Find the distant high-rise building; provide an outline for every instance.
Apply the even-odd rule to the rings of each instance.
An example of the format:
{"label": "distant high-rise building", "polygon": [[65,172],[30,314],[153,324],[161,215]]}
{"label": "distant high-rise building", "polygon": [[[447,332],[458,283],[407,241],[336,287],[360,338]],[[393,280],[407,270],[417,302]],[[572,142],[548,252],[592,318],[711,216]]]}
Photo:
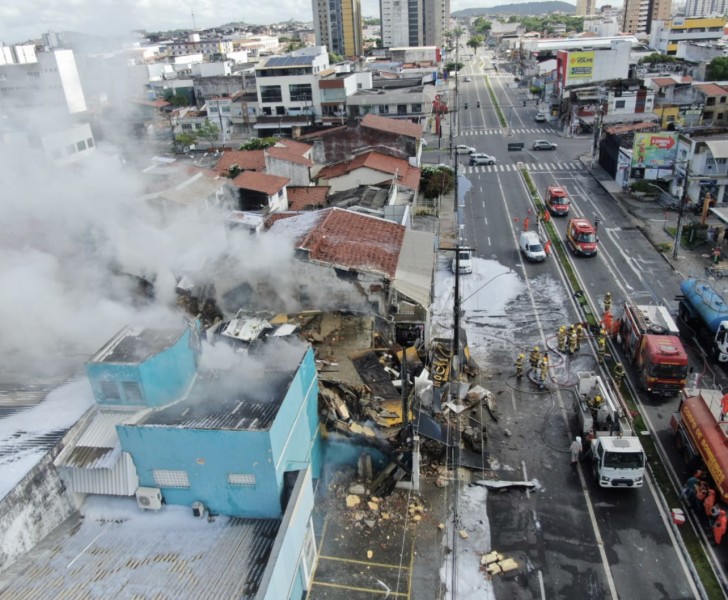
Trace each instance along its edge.
{"label": "distant high-rise building", "polygon": [[624,7],[623,23],[622,27],[623,33],[641,34],[650,33],[653,21],[662,21],[670,19],[671,12],[672,0],[626,0]]}
{"label": "distant high-rise building", "polygon": [[576,16],[588,16],[596,13],[596,0],[577,0],[576,5]]}
{"label": "distant high-rise building", "polygon": [[382,34],[382,45],[387,48],[413,46],[442,46],[444,41],[444,33],[449,29],[450,9],[450,0],[380,0],[380,10]]}
{"label": "distant high-rise building", "polygon": [[685,16],[690,17],[716,15],[725,15],[728,10],[728,4],[727,0],[687,0],[685,11]]}
{"label": "distant high-rise building", "polygon": [[348,57],[360,56],[362,52],[362,22],[360,0],[312,0],[313,6],[314,26],[317,46],[326,46],[330,52]]}

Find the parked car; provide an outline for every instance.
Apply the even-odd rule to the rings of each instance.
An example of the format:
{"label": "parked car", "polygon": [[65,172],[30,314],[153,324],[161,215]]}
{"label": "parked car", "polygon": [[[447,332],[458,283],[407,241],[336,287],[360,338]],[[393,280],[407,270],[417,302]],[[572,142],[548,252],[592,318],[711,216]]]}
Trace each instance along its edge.
{"label": "parked car", "polygon": [[454,274],[458,266],[460,274],[467,274],[472,273],[472,259],[470,250],[458,250],[459,257],[453,257],[451,264],[451,269]]}
{"label": "parked car", "polygon": [[538,122],[545,122],[547,119],[545,113],[541,112],[538,112],[535,117],[535,121]]}
{"label": "parked car", "polygon": [[546,140],[535,140],[532,146],[532,150],[554,150],[557,148],[557,144],[550,142]]}
{"label": "parked car", "polygon": [[456,146],[456,153],[459,154],[471,154],[475,152],[477,150],[473,147],[471,147],[464,145],[461,144]]}
{"label": "parked car", "polygon": [[520,234],[519,245],[521,252],[529,262],[542,262],[546,260],[546,254],[538,234],[534,231],[525,231]]}
{"label": "parked car", "polygon": [[467,75],[464,79],[465,82],[470,82],[473,80],[468,76]]}
{"label": "parked car", "polygon": [[470,165],[491,165],[495,164],[496,160],[493,156],[487,154],[479,153],[474,153],[470,155]]}

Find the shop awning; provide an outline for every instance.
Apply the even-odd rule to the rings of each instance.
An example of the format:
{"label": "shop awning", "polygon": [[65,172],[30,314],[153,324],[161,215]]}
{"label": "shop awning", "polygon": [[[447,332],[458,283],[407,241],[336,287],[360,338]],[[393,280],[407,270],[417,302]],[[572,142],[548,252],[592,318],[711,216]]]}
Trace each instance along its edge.
{"label": "shop awning", "polygon": [[713,155],[714,159],[724,158],[728,158],[728,140],[718,140],[716,141],[706,141],[706,144],[710,150]]}

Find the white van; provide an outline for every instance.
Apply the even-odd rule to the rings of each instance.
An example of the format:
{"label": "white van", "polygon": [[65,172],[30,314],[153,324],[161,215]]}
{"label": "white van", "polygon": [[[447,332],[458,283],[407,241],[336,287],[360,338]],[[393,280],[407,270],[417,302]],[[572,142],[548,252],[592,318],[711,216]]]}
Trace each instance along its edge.
{"label": "white van", "polygon": [[546,254],[538,234],[534,231],[525,231],[520,234],[519,246],[522,253],[529,262],[542,262],[546,260]]}
{"label": "white van", "polygon": [[[459,268],[460,274],[467,274],[472,273],[472,259],[470,250],[459,250]],[[452,272],[455,273],[456,271],[458,258],[454,257],[452,260],[451,267]]]}

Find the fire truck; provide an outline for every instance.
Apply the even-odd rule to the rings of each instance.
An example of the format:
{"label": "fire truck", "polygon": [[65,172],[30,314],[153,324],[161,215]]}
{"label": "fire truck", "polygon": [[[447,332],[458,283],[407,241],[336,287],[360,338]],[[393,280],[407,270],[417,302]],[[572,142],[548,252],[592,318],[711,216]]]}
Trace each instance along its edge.
{"label": "fire truck", "polygon": [[576,255],[585,256],[596,256],[598,239],[596,235],[596,229],[588,219],[579,217],[569,219],[567,226],[566,241],[567,246],[571,248],[572,252]]}
{"label": "fire truck", "polygon": [[545,201],[546,206],[552,216],[564,216],[568,214],[570,202],[568,195],[564,187],[559,185],[549,185],[546,190]]}
{"label": "fire truck", "polygon": [[723,410],[728,408],[722,400],[724,396],[722,391],[709,389],[685,388],[677,412],[673,413],[670,424],[676,438],[676,444],[690,470],[702,468],[710,474],[716,490],[717,500],[728,504],[728,482],[725,477],[728,472],[728,423]]}
{"label": "fire truck", "polygon": [[665,307],[656,305],[639,305],[629,302],[625,302],[622,316],[616,329],[617,341],[621,343],[624,353],[637,370],[638,383],[641,388],[655,395],[668,397],[677,395],[685,386],[688,369],[688,358],[679,337],[677,325]]}

